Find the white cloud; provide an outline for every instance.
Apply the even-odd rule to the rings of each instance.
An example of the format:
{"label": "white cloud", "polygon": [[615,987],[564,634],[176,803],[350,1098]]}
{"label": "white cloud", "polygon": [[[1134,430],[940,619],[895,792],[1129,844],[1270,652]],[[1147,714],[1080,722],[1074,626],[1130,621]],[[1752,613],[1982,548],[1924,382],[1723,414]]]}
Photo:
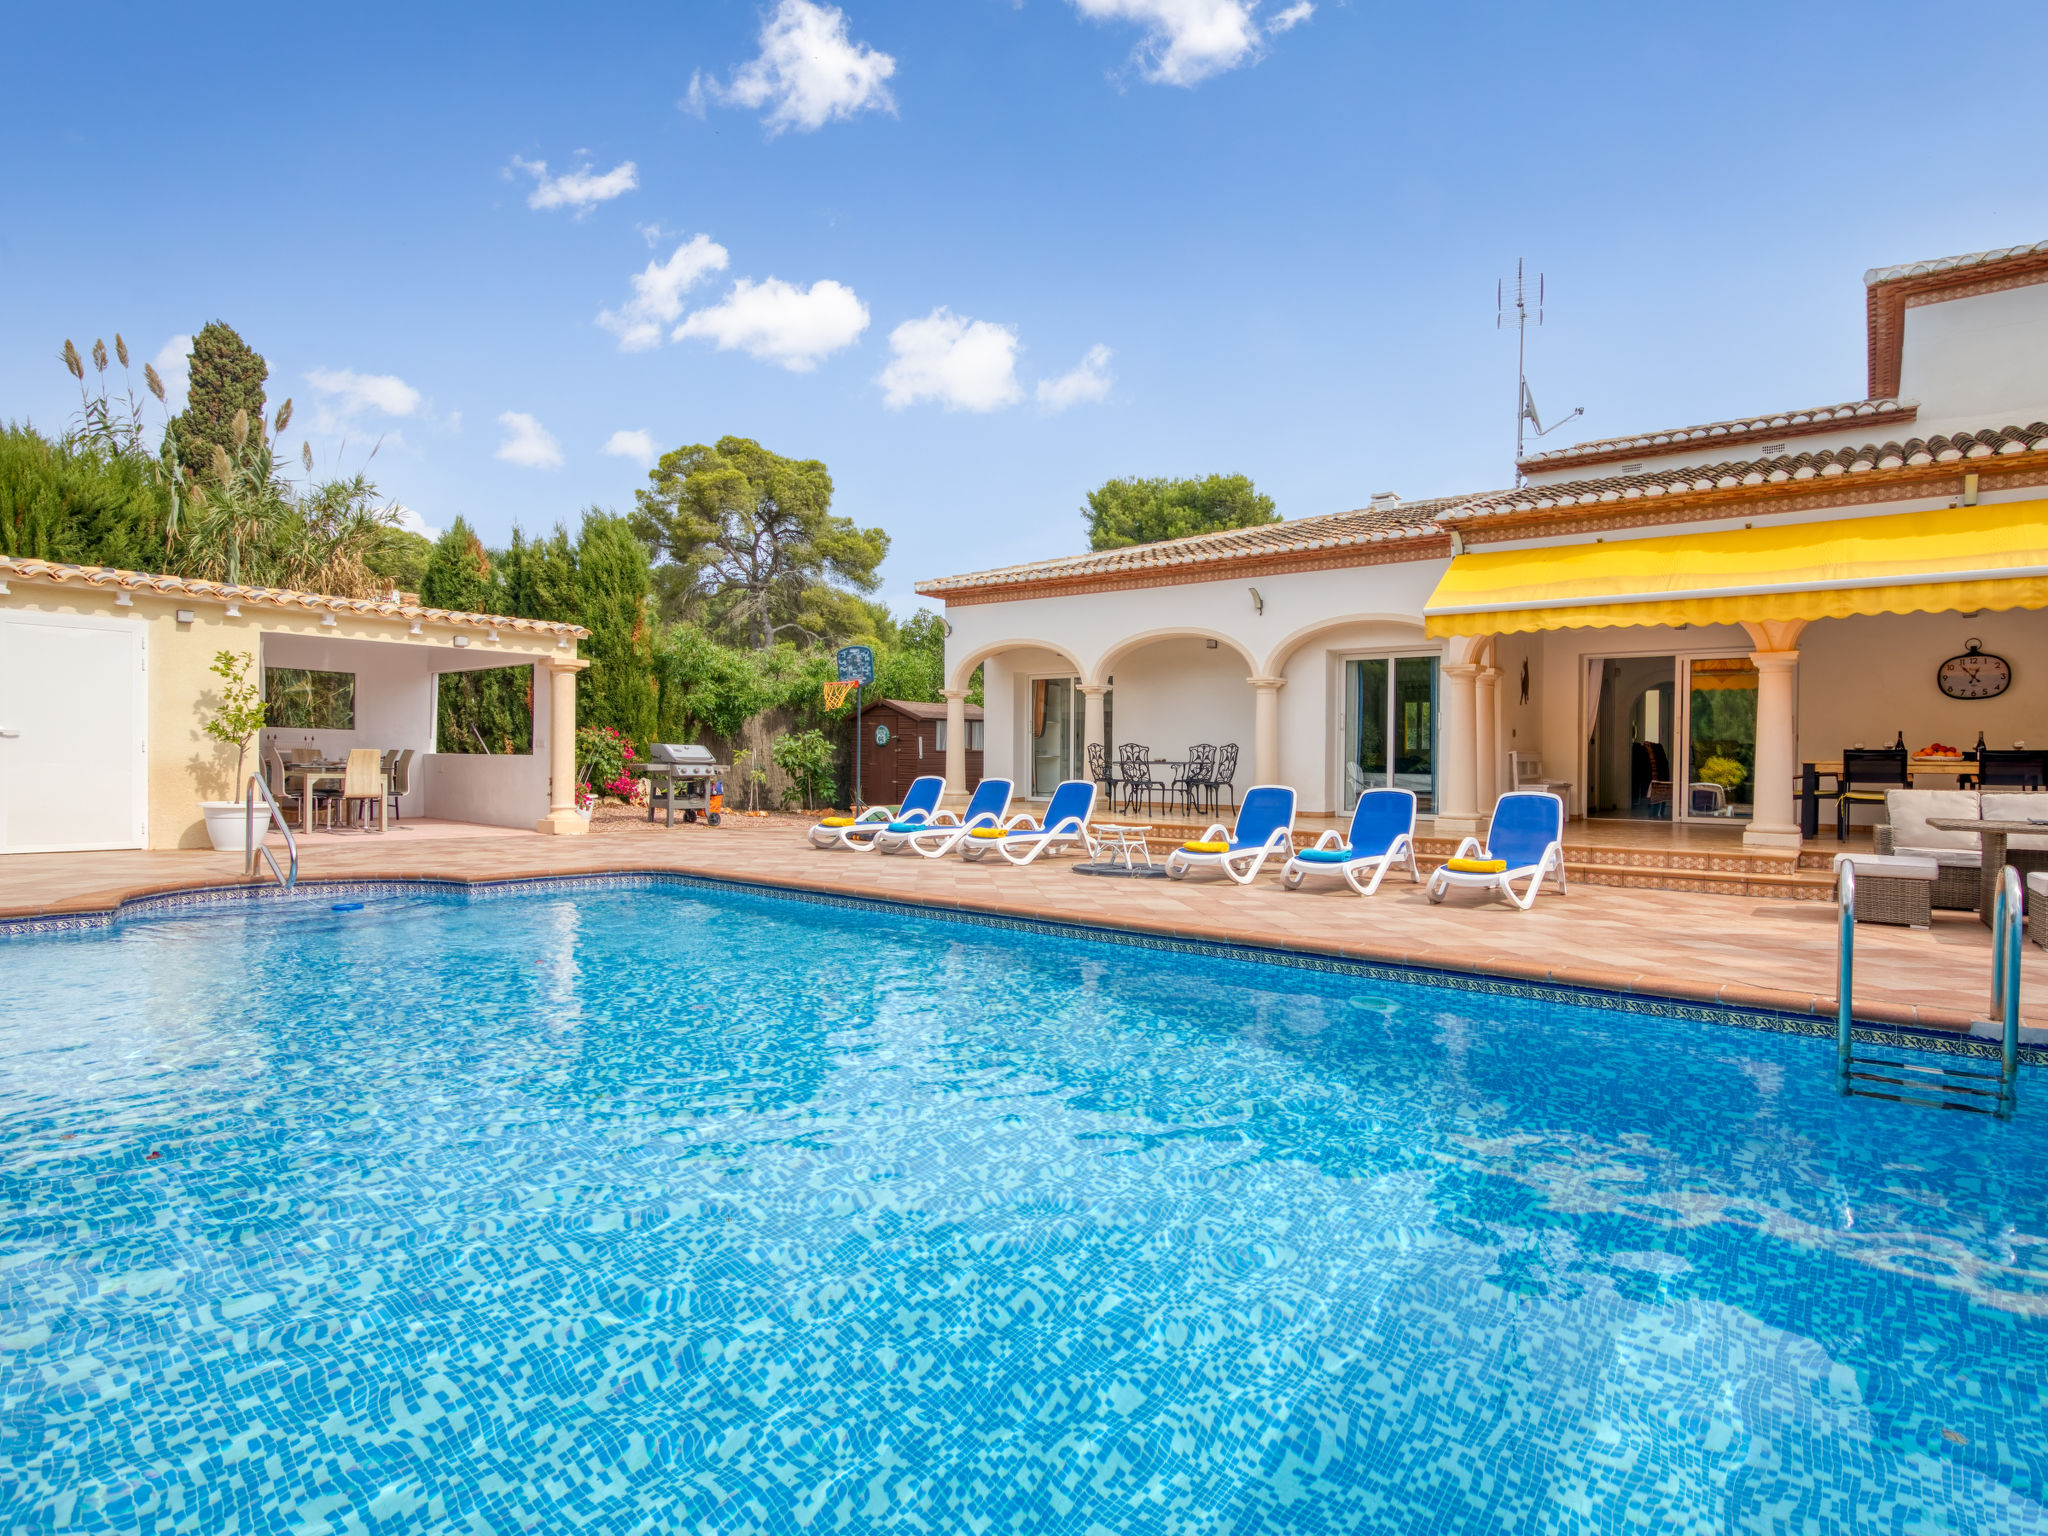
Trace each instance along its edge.
{"label": "white cloud", "polygon": [[895,59],[849,38],[846,15],[834,6],[807,0],[781,0],[760,32],[761,55],[741,67],[725,88],[694,75],[684,108],[702,116],[706,96],[733,106],[770,109],[764,119],[773,133],[793,126],[808,132],[866,109],[894,112],[896,106],[885,83],[897,69]]}
{"label": "white cloud", "polygon": [[536,184],[528,197],[528,206],[538,211],[572,207],[579,218],[597,205],[635,190],[639,185],[636,163],[627,160],[606,173],[596,174],[588,162],[576,170],[549,176],[546,161],[526,161],[515,154],[510,164],[533,177]]}
{"label": "white cloud", "polygon": [[320,424],[320,430],[332,430],[335,424],[364,411],[395,417],[410,417],[422,402],[421,392],[396,376],[359,374],[351,370],[314,368],[305,375],[318,397],[318,414],[327,419]]}
{"label": "white cloud", "polygon": [[771,277],[760,283],[742,277],[722,303],[692,312],[672,333],[674,338],[699,337],[713,341],[720,350],[740,349],[761,360],[774,362],[794,372],[811,372],[826,355],[852,344],[869,325],[869,311],[851,289],[833,280],[822,280],[806,288]]}
{"label": "white cloud", "polygon": [[1107,346],[1097,344],[1091,348],[1073,370],[1055,379],[1039,380],[1035,391],[1037,403],[1046,411],[1061,412],[1076,404],[1099,402],[1107,397],[1113,380],[1107,369],[1112,353]]}
{"label": "white cloud", "polygon": [[1266,25],[1267,35],[1279,35],[1312,18],[1315,8],[1311,0],[1300,1],[1275,14]]}
{"label": "white cloud", "polygon": [[177,334],[165,343],[152,362],[166,390],[168,409],[174,413],[185,409],[189,387],[189,364],[194,338],[188,334]]}
{"label": "white cloud", "polygon": [[[1146,35],[1133,56],[1147,80],[1189,87],[1213,75],[1256,60],[1261,50],[1261,35],[1254,13],[1259,0],[1072,0],[1081,14],[1097,21],[1130,21],[1145,26]],[[1277,31],[1306,19],[1299,4],[1275,18]]]}
{"label": "white cloud", "polygon": [[662,327],[674,323],[683,313],[683,294],[710,273],[727,268],[728,251],[701,234],[678,247],[666,263],[654,261],[632,278],[633,297],[617,310],[602,310],[596,320],[618,336],[621,351],[644,351],[660,345]]}
{"label": "white cloud", "polygon": [[393,503],[393,509],[397,517],[397,525],[402,529],[419,534],[429,539],[439,539],[442,530],[426,523],[420,514],[414,509],[401,503]]}
{"label": "white cloud", "polygon": [[507,429],[507,435],[493,456],[504,461],[529,468],[549,468],[562,466],[564,459],[556,439],[530,414],[507,411],[498,416],[499,423]]}
{"label": "white cloud", "polygon": [[961,318],[942,306],[926,317],[901,323],[890,334],[892,360],[877,379],[885,389],[885,404],[895,410],[923,400],[936,401],[949,410],[991,411],[1015,404],[1022,394],[1014,373],[1019,341],[1015,330],[990,322]]}
{"label": "white cloud", "polygon": [[644,466],[652,464],[658,456],[654,441],[647,431],[635,429],[622,429],[614,432],[600,450],[605,454],[630,459]]}

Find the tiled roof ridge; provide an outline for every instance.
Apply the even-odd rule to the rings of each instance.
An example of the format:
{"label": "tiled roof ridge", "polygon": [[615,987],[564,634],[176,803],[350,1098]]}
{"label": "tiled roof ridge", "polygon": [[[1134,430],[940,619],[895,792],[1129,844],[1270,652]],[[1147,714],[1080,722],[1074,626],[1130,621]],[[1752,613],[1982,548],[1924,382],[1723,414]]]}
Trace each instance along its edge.
{"label": "tiled roof ridge", "polygon": [[1865,286],[1870,287],[1905,279],[1967,269],[2013,259],[2037,255],[2048,255],[2048,240],[2038,242],[1870,269],[1864,273]]}
{"label": "tiled roof ridge", "polygon": [[112,587],[130,591],[146,590],[161,595],[182,595],[275,607],[351,613],[524,632],[587,637],[590,632],[579,624],[434,608],[382,598],[359,599],[280,588],[238,584],[133,571],[111,567],[55,562],[33,557],[0,557],[0,574],[63,583],[76,581],[92,587]]}
{"label": "tiled roof ridge", "polygon": [[1444,522],[1454,522],[1487,516],[1836,477],[1882,470],[1916,469],[2035,455],[2048,462],[2048,422],[2038,421],[2027,425],[1893,441],[1752,460],[1738,460],[1523,487],[1472,501],[1438,514]]}
{"label": "tiled roof ridge", "polygon": [[1605,438],[1530,454],[1520,461],[1524,468],[1546,468],[1565,463],[1666,451],[1688,443],[1836,430],[1846,424],[1874,418],[1909,419],[1918,411],[1917,400],[1887,398],[1844,402],[1834,405],[1764,414],[1659,431]]}
{"label": "tiled roof ridge", "polygon": [[1441,533],[1434,520],[1437,511],[1473,500],[1469,495],[1399,502],[1105,550],[1093,551],[919,581],[914,587],[922,594],[1149,568],[1166,568],[1270,554],[1340,548]]}

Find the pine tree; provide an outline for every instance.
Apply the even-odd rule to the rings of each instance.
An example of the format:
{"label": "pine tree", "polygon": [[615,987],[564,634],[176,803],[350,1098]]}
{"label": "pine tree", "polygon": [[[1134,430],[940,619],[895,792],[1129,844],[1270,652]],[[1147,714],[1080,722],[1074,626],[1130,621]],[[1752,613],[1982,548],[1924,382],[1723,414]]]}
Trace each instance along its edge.
{"label": "pine tree", "polygon": [[656,723],[652,622],[649,607],[652,584],[648,552],[625,519],[593,508],[586,512],[575,553],[581,623],[591,632],[578,651],[593,663],[579,678],[579,725],[610,725],[641,745],[651,739]]}
{"label": "pine tree", "polygon": [[180,461],[190,481],[211,482],[214,450],[217,445],[232,456],[238,446],[233,440],[232,423],[238,411],[246,411],[250,423],[264,420],[267,364],[226,322],[209,322],[193,339],[187,409],[169,423]]}

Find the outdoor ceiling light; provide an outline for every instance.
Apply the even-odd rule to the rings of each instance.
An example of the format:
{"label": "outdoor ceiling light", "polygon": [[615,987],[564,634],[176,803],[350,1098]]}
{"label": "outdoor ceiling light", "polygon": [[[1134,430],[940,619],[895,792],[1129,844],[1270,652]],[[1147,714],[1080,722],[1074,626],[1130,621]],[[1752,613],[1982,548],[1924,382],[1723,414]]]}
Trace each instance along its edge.
{"label": "outdoor ceiling light", "polygon": [[499,633],[495,628],[489,631],[488,638],[494,643],[499,642]]}
{"label": "outdoor ceiling light", "polygon": [[321,622],[324,627],[336,627],[338,622],[335,615],[331,612],[324,614]]}
{"label": "outdoor ceiling light", "polygon": [[226,606],[223,617],[232,618],[238,618],[242,616],[238,603],[230,601]]}
{"label": "outdoor ceiling light", "polygon": [[10,589],[8,585],[4,580],[0,580],[0,596],[10,595]]}
{"label": "outdoor ceiling light", "polygon": [[414,620],[411,624],[408,632],[413,635],[420,635],[422,632],[422,625],[418,620]]}
{"label": "outdoor ceiling light", "polygon": [[179,609],[175,613],[176,622],[183,625],[188,625],[194,622],[196,616],[194,610],[186,609]]}
{"label": "outdoor ceiling light", "polygon": [[123,589],[118,591],[115,601],[115,605],[121,607],[133,607],[132,597],[128,591]]}
{"label": "outdoor ceiling light", "polygon": [[[556,648],[561,649],[565,649],[568,645],[568,641],[566,636],[558,636],[556,643]],[[0,584],[0,592],[4,592],[4,584]]]}
{"label": "outdoor ceiling light", "polygon": [[470,637],[465,634],[456,634],[453,642],[456,647],[467,647],[470,643]]}

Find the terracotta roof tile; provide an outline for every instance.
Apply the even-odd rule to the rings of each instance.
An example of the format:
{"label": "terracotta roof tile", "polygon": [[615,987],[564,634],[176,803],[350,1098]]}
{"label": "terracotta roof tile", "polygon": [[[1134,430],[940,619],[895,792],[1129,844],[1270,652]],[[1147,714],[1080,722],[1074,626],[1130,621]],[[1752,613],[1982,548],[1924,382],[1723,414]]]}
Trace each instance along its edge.
{"label": "terracotta roof tile", "polygon": [[1438,536],[1437,513],[1470,501],[1472,497],[1450,497],[1408,502],[1389,497],[1363,509],[1052,559],[917,582],[917,592],[937,596],[985,587],[1046,582],[1245,559],[1265,555],[1339,548]]}
{"label": "terracotta roof tile", "polygon": [[2015,259],[2048,254],[2048,240],[2015,246],[1866,270],[1864,278],[1867,287],[1908,279],[1986,266]]}
{"label": "terracotta roof tile", "polygon": [[[873,701],[866,706],[871,710],[878,707],[888,707],[919,720],[943,720],[947,718],[948,705],[943,701],[935,702],[903,700],[890,698]],[[984,718],[983,707],[968,702],[964,706],[966,720],[980,720]]]}
{"label": "terracotta roof tile", "polygon": [[2023,428],[2017,426],[1756,459],[1737,459],[1631,474],[1531,485],[1466,502],[1438,514],[1446,524],[1497,515],[1629,501],[1808,480],[1824,481],[1844,476],[2036,455],[2048,462],[2048,422],[2036,422]]}
{"label": "terracotta roof tile", "polygon": [[1580,463],[1671,454],[1696,444],[1752,441],[1830,431],[1866,422],[1873,426],[1900,424],[1913,420],[1918,407],[1914,400],[1875,399],[1790,411],[1592,441],[1531,454],[1520,460],[1523,468],[1545,470]]}
{"label": "terracotta roof tile", "polygon": [[169,595],[188,596],[281,609],[324,611],[529,633],[586,638],[590,631],[576,624],[439,609],[390,599],[359,599],[276,588],[212,582],[207,580],[136,572],[101,566],[64,564],[37,559],[0,557],[0,576]]}

